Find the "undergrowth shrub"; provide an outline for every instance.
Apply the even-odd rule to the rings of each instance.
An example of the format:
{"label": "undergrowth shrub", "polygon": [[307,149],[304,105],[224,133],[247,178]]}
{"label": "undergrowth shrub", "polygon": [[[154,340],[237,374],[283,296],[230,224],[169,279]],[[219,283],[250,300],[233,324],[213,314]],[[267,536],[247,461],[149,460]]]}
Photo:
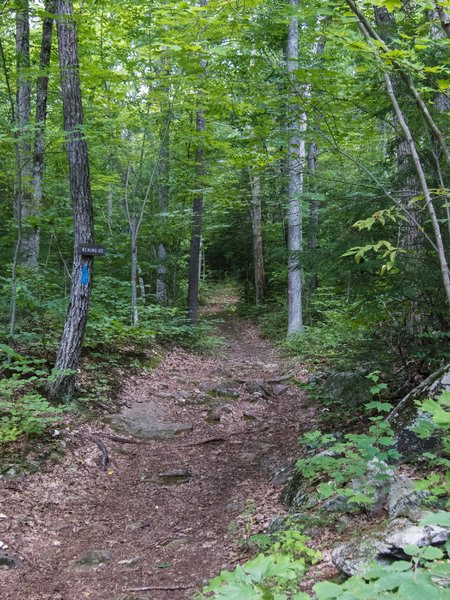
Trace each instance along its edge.
{"label": "undergrowth shrub", "polygon": [[0,445],[5,443],[14,441],[23,434],[30,436],[42,434],[48,425],[57,422],[64,409],[50,405],[44,397],[38,390],[45,385],[48,380],[48,371],[42,368],[45,359],[27,359],[19,355],[11,348],[4,344],[0,344],[0,354],[7,355],[9,359],[3,361],[0,371],[2,376],[0,380]]}

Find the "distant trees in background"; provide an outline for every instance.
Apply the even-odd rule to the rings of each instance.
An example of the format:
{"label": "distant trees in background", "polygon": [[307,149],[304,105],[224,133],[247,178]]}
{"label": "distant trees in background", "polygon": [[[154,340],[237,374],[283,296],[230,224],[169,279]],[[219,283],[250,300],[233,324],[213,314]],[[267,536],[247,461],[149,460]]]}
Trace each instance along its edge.
{"label": "distant trees in background", "polygon": [[[21,2],[4,2],[1,10],[0,151],[1,342],[17,350],[44,353],[53,365],[58,347],[57,371],[75,371],[77,364],[61,360],[61,353],[73,356],[79,351],[60,344],[61,333],[82,296],[86,296],[85,317],[92,283],[92,306],[86,332],[89,345],[119,338],[126,332],[155,331],[155,323],[183,313],[195,323],[202,286],[228,277],[238,282],[248,303],[256,302],[270,329],[294,339],[335,335],[356,345],[360,358],[376,355],[393,369],[430,369],[430,363],[449,358],[442,340],[448,340],[450,285],[448,263],[450,240],[449,155],[447,145],[450,78],[445,61],[449,43],[447,10],[445,4],[394,0],[361,1],[291,2],[144,2],[137,0],[74,3],[72,15],[65,2]],[[77,35],[80,68],[63,63],[62,27]],[[107,246],[106,258],[95,260],[76,255],[77,243],[94,241]],[[66,90],[63,83],[79,72],[84,118],[68,119],[69,110],[82,111],[73,81]],[[71,161],[76,156],[85,165],[77,171]],[[82,211],[87,211],[81,229],[76,222]],[[89,274],[87,286],[81,283],[84,266]],[[57,16],[59,52],[53,22]],[[84,328],[76,345],[81,350]],[[74,37],[67,51],[74,51]]]}

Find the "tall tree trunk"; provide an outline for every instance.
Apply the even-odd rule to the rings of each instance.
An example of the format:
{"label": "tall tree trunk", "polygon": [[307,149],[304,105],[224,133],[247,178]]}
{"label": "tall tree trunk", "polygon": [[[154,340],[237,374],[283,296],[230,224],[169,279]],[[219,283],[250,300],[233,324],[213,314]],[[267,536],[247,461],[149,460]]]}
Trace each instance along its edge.
{"label": "tall tree trunk", "polygon": [[[161,123],[161,127],[160,136],[161,140],[159,164],[159,183],[158,187],[159,207],[160,218],[167,218],[161,216],[167,214],[169,202],[169,169],[170,165],[169,160],[170,159],[169,136],[168,129],[170,121],[170,117],[169,110],[164,111],[165,117],[164,122]],[[169,298],[167,276],[167,267],[166,262],[167,252],[164,245],[161,241],[158,246],[158,261],[156,287],[156,297],[159,304],[167,304]],[[164,91],[168,93],[168,87]]]}
{"label": "tall tree trunk", "polygon": [[[298,68],[299,27],[297,18],[293,18],[288,28],[287,66],[292,99],[292,108],[288,117],[288,203],[287,212],[288,234],[288,293],[289,299],[288,322],[288,336],[301,332],[303,327],[302,308],[302,277],[300,259],[300,253],[302,249],[302,214],[300,200],[300,196],[303,190],[303,165],[305,158],[305,141],[298,135],[306,130],[306,115],[296,116],[296,107],[294,103],[298,95],[298,87],[295,72]],[[291,7],[297,8],[299,0],[290,0]]]}
{"label": "tall tree trunk", "polygon": [[[203,198],[203,193],[202,188],[204,184],[205,168],[205,150],[202,139],[205,129],[205,116],[204,109],[200,107],[197,111],[196,118],[196,128],[199,135],[199,141],[196,152],[197,172],[197,177],[198,181],[197,188],[193,201],[193,216],[190,245],[188,293],[187,303],[188,307],[187,318],[190,323],[195,324],[197,320],[198,308],[198,294],[200,275],[200,266],[202,234]],[[206,60],[201,58],[200,62],[203,72],[202,76],[206,78]],[[198,96],[199,104],[201,104],[204,92],[199,91]],[[207,6],[207,0],[200,0],[200,6]]]}
{"label": "tall tree trunk", "polygon": [[18,78],[16,104],[17,108],[17,123],[19,130],[19,138],[18,145],[21,176],[18,184],[21,188],[18,192],[15,209],[16,218],[21,222],[21,237],[18,256],[19,264],[35,270],[38,264],[39,244],[39,238],[36,234],[36,225],[30,220],[37,215],[35,211],[32,181],[33,177],[31,155],[30,132],[31,98],[31,88],[27,71],[30,67],[30,44],[29,5],[28,0],[19,0],[17,4],[16,19],[16,42],[17,72]]}
{"label": "tall tree trunk", "polygon": [[[205,151],[203,143],[200,140],[196,155],[198,182],[197,186],[198,190],[194,195],[193,204],[193,217],[191,235],[189,261],[188,304],[188,312],[187,317],[189,322],[195,324],[197,320],[198,310],[198,298],[200,263],[200,256],[202,232],[203,198],[203,193],[201,189],[205,173]],[[196,127],[199,134],[203,134],[205,130],[205,124],[204,109],[197,110],[196,121]]]}
{"label": "tall tree trunk", "polygon": [[249,165],[249,173],[252,196],[251,216],[252,218],[253,247],[254,282],[255,292],[255,303],[257,304],[264,299],[265,293],[265,277],[262,232],[261,224],[262,222],[261,205],[261,190],[259,173],[257,172]]}
{"label": "tall tree trunk", "polygon": [[146,296],[145,285],[144,280],[142,276],[142,269],[138,263],[137,265],[137,269],[139,285],[142,302],[143,305],[147,304],[146,303]]}
{"label": "tall tree trunk", "polygon": [[[42,28],[42,38],[39,69],[41,73],[37,81],[36,98],[35,129],[35,133],[33,159],[33,191],[34,195],[33,210],[39,216],[42,194],[44,167],[45,131],[46,126],[47,112],[48,69],[50,64],[53,24],[53,17],[44,17]],[[39,253],[40,239],[40,230],[36,224],[31,234],[32,240],[33,254],[36,258],[36,264]],[[45,5],[45,11],[52,14],[54,9],[53,0],[48,0]]]}
{"label": "tall tree trunk", "polygon": [[132,316],[131,321],[133,325],[136,325],[138,321],[137,298],[137,232],[136,213],[134,208],[131,219],[130,235],[131,233],[131,291],[132,289],[131,308]]}
{"label": "tall tree trunk", "polygon": [[[312,293],[318,288],[318,277],[316,265],[317,235],[319,219],[319,202],[315,194],[311,199],[309,221],[310,224],[308,242],[308,248],[311,252],[312,258],[313,259],[310,280],[310,292]],[[307,159],[308,163],[308,169],[310,178],[313,179],[315,175],[317,160],[317,152],[318,148],[316,143],[312,141],[309,146]],[[315,193],[315,185],[313,184],[309,186],[312,192]]]}
{"label": "tall tree trunk", "polygon": [[73,9],[72,0],[55,0],[55,12],[57,16],[57,27],[63,108],[64,128],[66,135],[66,145],[69,168],[70,189],[73,209],[74,235],[74,254],[72,272],[70,301],[54,371],[54,380],[49,390],[51,399],[58,402],[69,402],[72,394],[88,316],[92,285],[93,257],[79,255],[77,249],[79,244],[94,244],[94,226],[87,144],[82,132],[83,120],[76,27],[73,18]]}

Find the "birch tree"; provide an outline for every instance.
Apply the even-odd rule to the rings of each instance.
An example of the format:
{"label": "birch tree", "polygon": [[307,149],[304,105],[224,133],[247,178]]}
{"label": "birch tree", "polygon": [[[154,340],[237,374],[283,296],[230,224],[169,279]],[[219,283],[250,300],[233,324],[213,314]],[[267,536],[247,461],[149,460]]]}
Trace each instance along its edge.
{"label": "birch tree", "polygon": [[[287,218],[288,242],[288,296],[289,300],[288,315],[288,335],[301,333],[303,327],[302,306],[302,277],[300,259],[300,254],[302,250],[302,213],[300,199],[303,188],[303,172],[305,157],[305,141],[302,135],[306,129],[306,114],[298,115],[296,103],[299,91],[295,72],[298,68],[299,46],[299,28],[298,17],[293,17],[288,27],[287,66],[290,88],[291,104],[288,109],[288,195]],[[298,8],[298,0],[290,0],[290,4],[293,9]]]}

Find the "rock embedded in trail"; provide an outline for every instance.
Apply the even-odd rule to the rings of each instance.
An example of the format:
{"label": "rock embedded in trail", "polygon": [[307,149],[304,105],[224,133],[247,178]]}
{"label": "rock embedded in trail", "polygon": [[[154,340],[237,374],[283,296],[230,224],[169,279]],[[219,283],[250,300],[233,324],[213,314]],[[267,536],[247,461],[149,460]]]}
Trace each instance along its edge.
{"label": "rock embedded in trail", "polygon": [[231,387],[230,387],[219,386],[212,388],[209,393],[214,396],[217,396],[225,398],[233,398],[237,399],[239,396],[239,394],[237,390]]}
{"label": "rock embedded in trail", "polygon": [[9,568],[19,568],[23,566],[23,564],[20,560],[15,558],[8,555],[0,555],[0,566],[5,566]]}
{"label": "rock embedded in trail", "polygon": [[68,570],[75,573],[86,573],[112,560],[112,555],[110,551],[100,549],[88,550],[80,556],[80,558],[69,565]]}
{"label": "rock embedded in trail", "polygon": [[168,440],[180,433],[187,431],[191,431],[193,428],[192,424],[175,422],[166,422],[163,420],[165,415],[163,410],[150,402],[143,406],[136,406],[129,409],[123,414],[113,415],[111,419],[111,426],[118,431],[123,431],[139,439],[152,440]]}
{"label": "rock embedded in trail", "polygon": [[260,394],[260,396],[266,399],[269,397],[269,393],[262,380],[258,379],[254,379],[256,380],[251,380],[246,382],[245,386],[245,390],[251,394]]}
{"label": "rock embedded in trail", "polygon": [[150,440],[170,440],[176,435],[183,432],[190,431],[194,428],[191,424],[179,423],[148,422],[144,422],[140,420],[136,421],[132,419],[120,418],[111,422],[113,427],[127,432],[131,435],[139,439]]}
{"label": "rock embedded in trail", "polygon": [[173,469],[159,474],[157,479],[154,480],[155,482],[163,484],[179,484],[188,482],[191,478],[191,474],[188,470],[184,469]]}
{"label": "rock embedded in trail", "polygon": [[273,387],[273,393],[275,396],[279,396],[281,394],[285,391],[289,389],[289,386],[282,384],[278,384]]}

